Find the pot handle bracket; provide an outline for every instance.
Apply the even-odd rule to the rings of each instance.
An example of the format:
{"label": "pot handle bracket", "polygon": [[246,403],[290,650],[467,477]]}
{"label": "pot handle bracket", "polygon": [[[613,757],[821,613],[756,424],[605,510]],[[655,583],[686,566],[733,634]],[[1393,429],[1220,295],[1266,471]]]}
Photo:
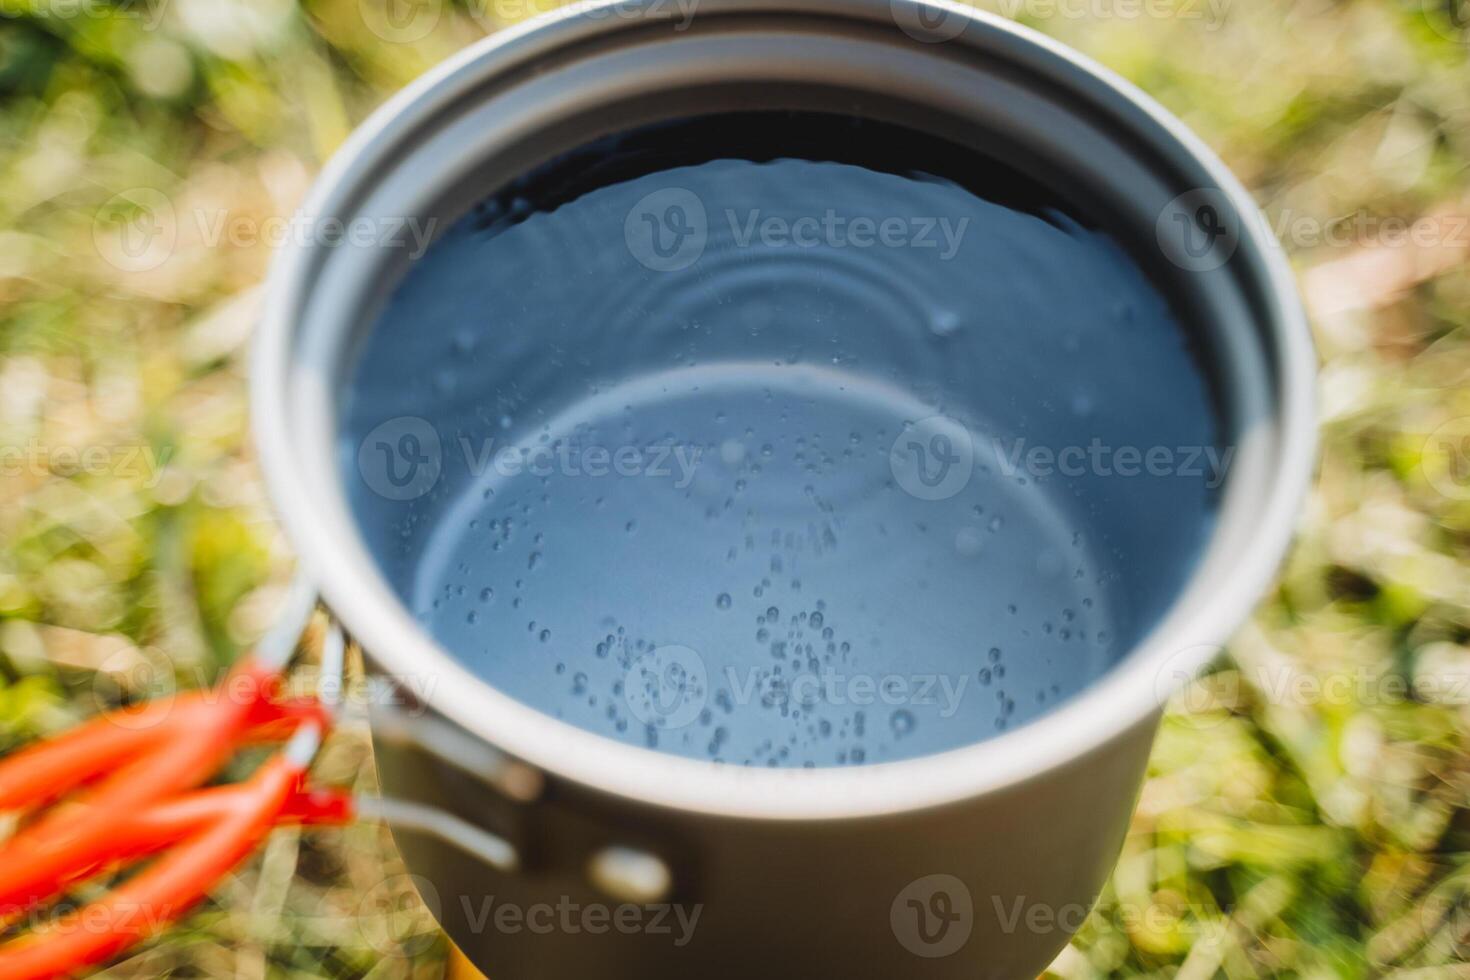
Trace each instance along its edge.
{"label": "pot handle bracket", "polygon": [[[541,799],[546,780],[538,770],[470,736],[417,707],[388,677],[371,677],[369,697],[371,730],[375,744],[424,755],[492,792],[513,806],[514,812]],[[363,800],[360,810],[393,826],[434,837],[504,873],[522,870],[525,864],[523,848],[505,837],[432,803],[386,798],[370,798]]]}
{"label": "pot handle bracket", "polygon": [[[538,770],[477,739],[425,711],[410,710],[418,706],[387,677],[375,677],[370,699],[374,742],[425,755],[488,788],[512,805],[510,819],[517,822],[528,806],[542,800],[546,790],[545,776]],[[382,806],[381,815],[388,823],[442,840],[502,871],[521,870],[525,864],[519,847],[507,840],[436,805],[385,800],[366,806]],[[584,870],[590,884],[619,901],[650,905],[667,900],[674,887],[673,872],[662,857],[637,847],[612,842],[591,853]],[[495,859],[503,853],[508,859]]]}

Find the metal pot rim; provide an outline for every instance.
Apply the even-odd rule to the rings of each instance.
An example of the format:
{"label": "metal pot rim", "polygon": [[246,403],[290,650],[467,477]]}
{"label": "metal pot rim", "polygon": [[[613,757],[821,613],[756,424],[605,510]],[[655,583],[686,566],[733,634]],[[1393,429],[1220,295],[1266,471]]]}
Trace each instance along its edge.
{"label": "metal pot rim", "polygon": [[[772,769],[705,763],[620,743],[552,718],[503,694],[462,667],[410,618],[356,541],[344,540],[345,501],[313,484],[300,465],[305,453],[334,455],[332,443],[303,446],[302,394],[315,406],[330,403],[330,378],[301,369],[295,344],[301,307],[324,260],[320,243],[294,242],[283,248],[272,268],[252,362],[252,424],[270,495],[306,572],[318,582],[329,605],[387,673],[402,676],[430,672],[437,682],[424,698],[433,710],[467,731],[549,773],[596,789],[668,807],[747,818],[818,819],[871,816],[930,807],[1000,790],[1084,759],[1091,752],[1156,719],[1163,699],[1212,659],[1270,581],[1286,549],[1314,467],[1314,351],[1288,266],[1277,245],[1260,223],[1246,221],[1238,248],[1248,253],[1265,285],[1260,302],[1267,325],[1265,345],[1274,361],[1275,432],[1269,465],[1269,488],[1254,510],[1254,530],[1233,544],[1231,577],[1211,584],[1208,601],[1185,621],[1172,613],[1098,683],[1048,715],[1010,732],[972,745],[917,759],[850,768]],[[697,0],[700,20],[731,14],[790,15],[895,26],[922,8],[967,24],[961,43],[981,57],[1004,54],[1071,92],[1088,85],[1088,98],[1128,120],[1140,140],[1167,144],[1199,166],[1242,216],[1257,213],[1248,193],[1202,143],[1149,97],[1101,66],[1031,30],[986,13],[938,0]],[[305,206],[310,214],[335,214],[378,172],[413,115],[428,105],[444,105],[472,84],[555,49],[619,30],[610,8],[628,9],[629,0],[601,0],[551,13],[488,38],[434,69],[393,98],[360,128],[325,168]],[[1202,587],[1198,570],[1180,596]]]}

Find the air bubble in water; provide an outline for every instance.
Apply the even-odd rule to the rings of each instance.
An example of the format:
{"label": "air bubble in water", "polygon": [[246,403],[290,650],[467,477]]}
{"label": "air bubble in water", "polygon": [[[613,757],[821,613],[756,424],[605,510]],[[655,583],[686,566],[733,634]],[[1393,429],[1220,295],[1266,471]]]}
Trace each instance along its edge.
{"label": "air bubble in water", "polygon": [[939,337],[950,337],[959,331],[962,323],[960,315],[952,310],[938,310],[931,317],[929,323],[930,332]]}
{"label": "air bubble in water", "polygon": [[960,529],[955,535],[954,544],[956,552],[963,557],[970,558],[979,555],[982,550],[983,542],[983,537],[979,529],[967,526]]}

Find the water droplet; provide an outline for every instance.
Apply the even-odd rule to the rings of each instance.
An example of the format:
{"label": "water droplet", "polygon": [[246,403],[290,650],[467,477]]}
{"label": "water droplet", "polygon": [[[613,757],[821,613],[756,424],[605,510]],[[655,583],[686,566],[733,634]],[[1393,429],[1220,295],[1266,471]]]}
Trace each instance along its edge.
{"label": "water droplet", "polygon": [[913,730],[916,723],[913,714],[905,709],[898,709],[891,714],[890,725],[896,737],[903,737]]}
{"label": "water droplet", "polygon": [[731,608],[733,600],[729,593],[721,593],[716,600],[717,607],[722,610]]}
{"label": "water droplet", "polygon": [[959,331],[962,324],[961,316],[953,310],[939,310],[932,315],[929,322],[929,328],[934,335],[940,337],[950,337]]}

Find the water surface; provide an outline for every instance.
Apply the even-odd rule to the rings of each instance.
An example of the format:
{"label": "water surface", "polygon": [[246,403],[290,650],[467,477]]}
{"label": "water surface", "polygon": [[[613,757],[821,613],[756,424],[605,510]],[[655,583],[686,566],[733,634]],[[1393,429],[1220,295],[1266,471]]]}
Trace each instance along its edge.
{"label": "water surface", "polygon": [[[1148,278],[1113,240],[1074,217],[1059,199],[986,161],[899,130],[829,118],[708,119],[603,143],[485,200],[409,268],[364,344],[345,406],[342,452],[358,517],[389,579],[424,626],[468,666],[511,695],[591,732],[681,755],[753,765],[830,766],[898,759],[960,746],[1026,723],[1093,683],[1156,621],[1189,571],[1212,520],[1219,474],[1205,464],[1219,437],[1208,390],[1182,328]],[[1169,467],[1125,476],[1119,450],[1170,452]],[[383,483],[390,469],[419,483]]]}

